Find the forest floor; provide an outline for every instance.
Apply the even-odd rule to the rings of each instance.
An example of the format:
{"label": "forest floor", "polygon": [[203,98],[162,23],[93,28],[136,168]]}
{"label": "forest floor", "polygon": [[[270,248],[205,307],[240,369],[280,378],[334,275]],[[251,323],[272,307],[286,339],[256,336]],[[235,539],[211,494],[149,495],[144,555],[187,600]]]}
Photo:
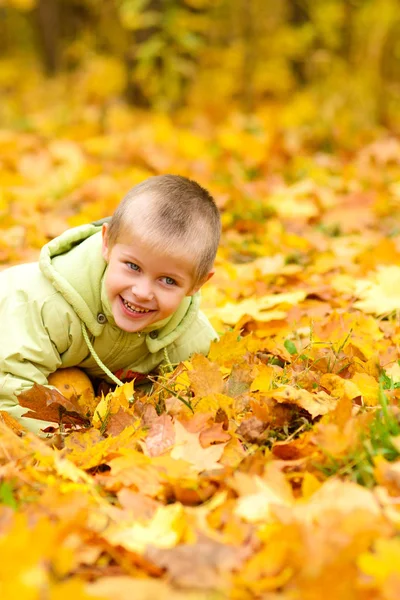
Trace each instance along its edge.
{"label": "forest floor", "polygon": [[[152,392],[130,403],[134,390],[130,383],[103,398],[79,397],[71,400],[87,425],[45,440],[20,430],[3,412],[0,428],[0,597],[53,600],[98,598],[148,600],[155,598],[199,600],[213,599],[318,600],[397,600],[400,595],[400,364],[400,142],[383,130],[352,149],[325,148],[306,131],[272,128],[273,117],[266,110],[250,118],[234,113],[217,125],[203,117],[182,117],[178,123],[161,114],[134,112],[117,103],[102,111],[98,106],[59,106],[45,111],[28,107],[26,118],[0,131],[0,268],[36,259],[41,246],[66,228],[109,215],[129,188],[150,175],[173,172],[196,179],[214,194],[222,214],[223,234],[214,277],[203,289],[203,308],[221,336],[207,358],[198,355],[155,381]],[[39,418],[47,400],[42,389],[31,400]]]}

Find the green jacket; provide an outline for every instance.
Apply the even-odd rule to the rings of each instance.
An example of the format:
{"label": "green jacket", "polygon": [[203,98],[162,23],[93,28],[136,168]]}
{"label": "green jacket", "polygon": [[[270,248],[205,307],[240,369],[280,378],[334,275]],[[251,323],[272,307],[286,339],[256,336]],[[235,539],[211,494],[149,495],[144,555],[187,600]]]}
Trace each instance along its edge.
{"label": "green jacket", "polygon": [[168,360],[175,365],[194,353],[208,353],[210,342],[218,337],[205,316],[199,311],[200,293],[185,298],[172,316],[143,330],[141,334],[124,332],[115,325],[104,287],[104,276],[107,266],[101,254],[101,227],[91,223],[67,231],[44,246],[40,255],[39,262],[15,266],[0,272],[0,410],[5,410],[35,433],[49,424],[22,416],[28,410],[19,406],[17,397],[20,392],[28,389],[35,383],[46,385],[49,374],[60,368],[75,366],[83,369],[91,377],[109,379],[96,361],[84,338],[83,329],[87,332],[95,353],[112,373],[117,373],[119,378],[129,375],[129,371],[145,374],[155,370]]}

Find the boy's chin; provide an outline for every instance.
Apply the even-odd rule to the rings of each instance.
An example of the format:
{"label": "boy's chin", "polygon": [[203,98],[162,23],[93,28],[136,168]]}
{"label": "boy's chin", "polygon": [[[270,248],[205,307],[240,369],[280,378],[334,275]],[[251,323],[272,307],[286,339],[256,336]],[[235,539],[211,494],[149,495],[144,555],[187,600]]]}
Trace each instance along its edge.
{"label": "boy's chin", "polygon": [[120,316],[116,317],[114,314],[114,319],[116,324],[118,328],[128,333],[132,333],[139,332],[146,327],[152,323],[152,319],[143,319],[136,321],[130,321],[129,318],[121,318]]}
{"label": "boy's chin", "polygon": [[116,326],[120,329],[128,333],[136,333],[140,332],[145,328],[154,323],[157,319],[158,312],[156,311],[141,318],[132,318],[126,315],[122,314],[120,310],[116,309],[118,310],[113,310],[113,315]]}

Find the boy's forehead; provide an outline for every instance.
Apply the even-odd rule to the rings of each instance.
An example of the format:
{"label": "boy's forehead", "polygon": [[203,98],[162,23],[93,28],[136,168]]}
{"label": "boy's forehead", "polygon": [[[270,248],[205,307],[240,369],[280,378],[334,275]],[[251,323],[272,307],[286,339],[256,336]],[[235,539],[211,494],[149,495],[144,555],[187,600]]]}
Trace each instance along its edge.
{"label": "boy's forehead", "polygon": [[117,243],[121,245],[122,252],[143,260],[147,258],[154,258],[167,263],[172,266],[175,265],[177,269],[184,270],[192,274],[195,269],[195,261],[193,257],[184,246],[177,240],[167,240],[161,236],[157,236],[150,234],[145,231],[126,231],[121,233]]}

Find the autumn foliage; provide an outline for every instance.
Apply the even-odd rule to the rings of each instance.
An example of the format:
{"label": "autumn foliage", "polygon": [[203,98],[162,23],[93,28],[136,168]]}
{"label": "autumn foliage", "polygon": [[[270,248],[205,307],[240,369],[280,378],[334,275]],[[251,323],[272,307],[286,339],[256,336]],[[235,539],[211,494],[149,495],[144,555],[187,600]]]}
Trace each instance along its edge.
{"label": "autumn foliage", "polygon": [[[223,235],[214,277],[202,290],[202,306],[221,337],[206,357],[199,355],[150,381],[145,388],[131,383],[96,396],[81,375],[69,372],[55,391],[36,386],[20,398],[33,416],[55,422],[46,440],[27,432],[4,412],[0,416],[0,598],[28,600],[151,599],[194,600],[397,600],[400,595],[400,319],[400,143],[396,135],[396,116],[389,125],[369,114],[358,128],[358,110],[335,96],[341,107],[328,125],[310,88],[299,90],[295,100],[284,90],[268,100],[262,89],[250,114],[240,111],[235,101],[227,111],[226,94],[203,103],[206,87],[193,87],[191,103],[173,113],[132,108],[121,95],[120,62],[87,55],[86,67],[47,80],[36,66],[17,79],[9,61],[0,64],[0,84],[6,92],[0,108],[0,268],[35,259],[41,246],[66,228],[109,215],[127,189],[150,175],[171,172],[195,178],[214,194],[222,215]],[[30,11],[34,2],[9,2]],[[396,5],[385,0],[386,14]]]}

